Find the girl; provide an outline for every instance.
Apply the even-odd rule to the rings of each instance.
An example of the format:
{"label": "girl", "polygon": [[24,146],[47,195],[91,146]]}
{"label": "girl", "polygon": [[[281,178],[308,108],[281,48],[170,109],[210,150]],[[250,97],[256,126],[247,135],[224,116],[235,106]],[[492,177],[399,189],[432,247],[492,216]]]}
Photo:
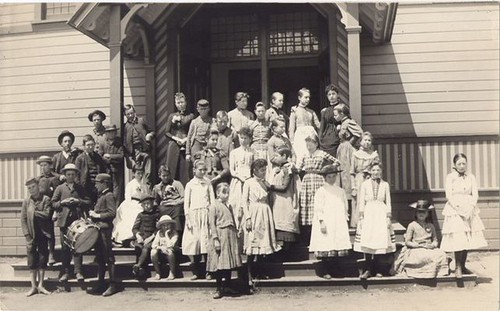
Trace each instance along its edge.
{"label": "girl", "polygon": [[250,96],[244,92],[237,92],[234,97],[236,108],[228,112],[229,127],[237,133],[239,133],[242,127],[247,127],[255,118],[253,113],[247,110],[248,102]]}
{"label": "girl", "polygon": [[231,270],[239,267],[242,265],[240,253],[239,241],[237,235],[236,223],[232,208],[227,203],[229,195],[229,185],[224,182],[218,184],[216,188],[217,200],[209,207],[209,224],[211,235],[208,248],[207,271],[215,273],[217,290],[213,298],[218,299],[222,297],[225,290],[230,290],[229,285],[231,277]]}
{"label": "girl", "polygon": [[187,108],[185,95],[182,93],[175,93],[175,106],[177,111],[169,115],[167,119],[165,136],[169,139],[167,147],[167,157],[166,164],[173,176],[172,177],[180,181],[184,186],[188,181],[188,167],[186,162],[185,155],[187,136],[191,121],[194,119],[194,113],[187,113]]}
{"label": "girl", "polygon": [[113,230],[112,237],[114,242],[118,244],[125,245],[133,239],[132,228],[136,219],[137,215],[143,211],[143,209],[139,201],[142,195],[146,193],[147,187],[144,186],[143,179],[144,170],[136,165],[132,169],[135,178],[128,183],[125,189],[125,200],[120,205],[117,210],[115,219],[113,221]]}
{"label": "girl", "polygon": [[199,265],[202,255],[207,254],[208,232],[208,207],[215,202],[215,197],[211,183],[205,176],[206,170],[206,164],[201,160],[195,160],[193,169],[194,175],[193,179],[188,182],[185,189],[184,205],[185,217],[185,226],[182,241],[182,254],[189,256],[193,274],[190,280],[196,280],[199,276]]}
{"label": "girl", "polygon": [[250,146],[252,135],[252,131],[247,127],[242,127],[238,135],[241,146],[231,151],[229,159],[229,165],[232,178],[230,185],[229,205],[235,208],[235,215],[237,228],[240,228],[241,217],[243,213],[241,209],[241,200],[243,185],[246,180],[251,177],[251,165],[254,159],[254,153]]}
{"label": "girl", "polygon": [[316,257],[320,259],[322,263],[321,276],[326,279],[330,279],[331,275],[328,272],[328,263],[333,257],[342,256],[347,256],[351,248],[351,244],[347,222],[348,220],[348,208],[346,196],[344,190],[335,184],[337,175],[340,171],[337,165],[326,165],[321,169],[321,173],[324,177],[325,181],[324,185],[316,191],[314,202],[314,213],[311,237],[309,251],[313,251]]}
{"label": "girl", "polygon": [[167,215],[163,215],[159,220],[156,226],[158,230],[152,243],[151,252],[151,258],[156,274],[154,279],[159,280],[161,276],[160,262],[166,257],[169,267],[169,273],[166,280],[171,280],[175,279],[176,271],[176,262],[175,253],[178,249],[177,242],[178,244],[178,232],[175,230],[176,222]]}
{"label": "girl", "polygon": [[395,252],[395,237],[392,228],[391,220],[392,212],[389,184],[381,179],[382,165],[376,162],[371,165],[370,169],[371,179],[364,181],[361,185],[359,196],[359,221],[354,244],[354,251],[363,253],[363,259],[358,260],[360,276],[361,280],[370,277],[370,267],[375,254],[387,254]]}
{"label": "girl", "polygon": [[357,197],[361,183],[365,180],[369,178],[369,167],[375,162],[379,162],[379,155],[377,151],[373,150],[373,135],[369,132],[364,132],[362,135],[359,149],[353,153],[351,161],[351,168],[350,172],[351,184],[352,208],[350,220],[350,226],[354,228],[357,226],[359,219],[359,209]]}
{"label": "girl", "polygon": [[289,135],[290,139],[293,143],[293,147],[297,158],[297,163],[300,163],[301,159],[307,154],[307,150],[305,142],[305,138],[312,135],[317,135],[317,131],[321,125],[315,112],[306,106],[310,103],[310,91],[305,88],[299,89],[298,95],[299,103],[291,109],[289,131]]}
{"label": "girl", "polygon": [[[285,132],[285,119],[278,117],[271,121],[271,128],[273,135],[267,143],[267,157],[269,165],[268,164],[267,180],[272,183],[274,172],[273,174],[274,169],[281,167],[282,163],[276,162],[277,150],[284,148],[292,150],[292,145],[289,139],[284,136]],[[294,159],[291,160],[294,161]]]}
{"label": "girl", "polygon": [[350,174],[351,170],[351,164],[352,156],[355,150],[354,146],[356,146],[358,139],[363,133],[361,128],[355,121],[350,118],[350,112],[348,106],[344,104],[337,104],[334,109],[334,117],[337,122],[341,124],[338,134],[340,139],[340,143],[337,150],[337,157],[343,170],[340,174],[340,185],[345,192],[349,201],[352,199],[351,193],[352,189],[351,184],[351,178]]}
{"label": "girl", "polygon": [[321,110],[321,114],[320,129],[318,133],[320,145],[320,149],[334,156],[338,155],[337,154],[337,149],[340,143],[337,127],[337,123],[334,117],[334,109],[340,102],[339,100],[338,87],[330,83],[325,89],[326,96],[329,102],[329,106]]}
{"label": "girl", "polygon": [[322,186],[323,186],[324,180],[323,176],[319,174],[322,167],[328,164],[334,164],[339,163],[337,159],[329,154],[321,150],[318,150],[318,137],[314,135],[306,138],[306,145],[308,154],[301,162],[298,169],[305,171],[305,174],[302,183],[299,196],[300,200],[300,224],[303,226],[309,226],[305,228],[304,237],[307,242],[310,240],[310,236],[308,232],[312,223],[314,204],[314,198],[317,190]]}
{"label": "girl", "polygon": [[441,244],[441,249],[447,252],[455,252],[456,267],[455,274],[457,278],[461,278],[463,274],[471,274],[472,272],[465,267],[468,250],[481,248],[487,245],[483,232],[484,226],[479,216],[479,209],[477,205],[478,197],[478,186],[474,175],[467,172],[467,158],[465,154],[461,153],[455,155],[453,159],[454,167],[454,172],[447,175],[446,182],[446,194],[447,202],[443,210],[444,219],[442,231],[443,238]]}
{"label": "girl", "polygon": [[244,252],[247,256],[248,274],[252,277],[252,267],[255,256],[271,254],[280,250],[280,248],[276,243],[274,222],[270,206],[268,200],[268,187],[265,181],[265,177],[267,161],[263,159],[256,159],[251,166],[252,178],[248,179],[243,186],[241,205],[244,212],[244,220],[241,225],[244,229],[244,244],[243,248]]}
{"label": "girl", "polygon": [[395,271],[398,273],[406,272],[409,277],[420,278],[434,278],[438,276],[448,275],[448,260],[445,252],[437,248],[438,243],[435,226],[428,221],[429,215],[429,211],[435,207],[425,200],[419,200],[409,206],[415,209],[415,220],[409,224],[405,235],[405,245],[399,254],[395,262]]}
{"label": "girl", "polygon": [[249,126],[253,133],[252,138],[252,142],[251,147],[255,150],[256,158],[263,158],[267,160],[267,142],[271,136],[270,123],[265,117],[265,106],[262,102],[258,102],[255,106],[255,110],[256,120],[250,122]]}

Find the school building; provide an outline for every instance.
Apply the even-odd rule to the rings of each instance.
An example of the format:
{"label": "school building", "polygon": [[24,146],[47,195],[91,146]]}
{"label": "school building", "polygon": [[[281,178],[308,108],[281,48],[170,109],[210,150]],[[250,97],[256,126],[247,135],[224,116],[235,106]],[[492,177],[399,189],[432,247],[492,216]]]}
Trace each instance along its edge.
{"label": "school building", "polygon": [[232,96],[237,90],[250,93],[250,110],[257,101],[268,103],[271,92],[278,91],[284,93],[287,112],[297,101],[297,91],[304,86],[312,91],[311,108],[318,113],[327,103],[323,90],[328,83],[339,85],[341,100],[349,104],[354,119],[375,136],[375,144],[383,161],[385,178],[391,185],[394,218],[405,226],[413,219],[413,212],[406,206],[420,198],[433,200],[437,208],[436,215],[442,221],[441,211],[446,201],[444,195],[445,177],[451,171],[453,154],[461,151],[469,157],[469,171],[477,177],[480,190],[479,207],[490,249],[499,249],[499,71],[499,3],[486,1],[470,3],[307,3],[302,4],[166,3],[91,3],[4,3],[0,7],[0,255],[26,255],[25,241],[20,228],[20,208],[22,200],[27,194],[23,181],[40,173],[35,161],[42,154],[51,155],[58,151],[57,136],[64,128],[73,131],[77,137],[75,145],[81,146],[82,136],[93,131],[86,114],[99,108],[109,116],[105,123],[123,124],[122,103],[134,104],[138,112],[156,132],[156,163],[164,162],[166,151],[165,127],[168,114],[174,110],[174,92],[185,92],[191,107],[200,97],[211,101],[212,111],[229,110],[234,107]]}

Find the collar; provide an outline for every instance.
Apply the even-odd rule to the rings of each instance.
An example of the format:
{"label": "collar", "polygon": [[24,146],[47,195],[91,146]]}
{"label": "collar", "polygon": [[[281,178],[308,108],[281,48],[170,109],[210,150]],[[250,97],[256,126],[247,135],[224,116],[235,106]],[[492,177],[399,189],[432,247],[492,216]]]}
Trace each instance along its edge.
{"label": "collar", "polygon": [[133,125],[138,124],[138,118],[136,115],[132,121],[127,120],[127,123],[133,124],[135,124]]}
{"label": "collar", "polygon": [[164,186],[172,185],[173,181],[173,179],[170,179],[166,182],[168,183],[163,183],[165,182],[161,181],[161,186],[166,187]]}
{"label": "collar", "polygon": [[106,127],[102,126],[101,127],[97,129],[95,127],[93,130],[96,135],[100,135],[104,134],[105,130],[105,128]]}
{"label": "collar", "polygon": [[67,182],[65,182],[65,185],[69,188],[67,189],[74,190],[75,188],[75,183],[70,184]]}
{"label": "collar", "polygon": [[109,187],[108,189],[107,187],[106,189],[102,191],[100,195],[103,195],[110,191]]}
{"label": "collar", "polygon": [[461,173],[456,170],[456,168],[452,168],[454,169],[456,174],[458,175],[456,176],[463,177],[464,177],[468,175],[467,172]]}
{"label": "collar", "polygon": [[61,151],[61,152],[64,157],[67,158],[71,155],[71,150],[68,152],[67,152],[64,150]]}
{"label": "collar", "polygon": [[341,123],[344,122],[344,121],[350,119],[346,116],[345,116],[341,119]]}
{"label": "collar", "polygon": [[30,199],[34,201],[35,202],[39,202],[43,200],[43,194],[41,193],[39,193],[38,197],[34,197],[30,195]]}
{"label": "collar", "polygon": [[181,115],[185,115],[186,113],[186,112],[184,109],[183,111],[179,111],[177,112]]}
{"label": "collar", "polygon": [[195,184],[204,185],[208,183],[209,182],[205,177],[201,179],[195,176],[193,179],[193,180]]}

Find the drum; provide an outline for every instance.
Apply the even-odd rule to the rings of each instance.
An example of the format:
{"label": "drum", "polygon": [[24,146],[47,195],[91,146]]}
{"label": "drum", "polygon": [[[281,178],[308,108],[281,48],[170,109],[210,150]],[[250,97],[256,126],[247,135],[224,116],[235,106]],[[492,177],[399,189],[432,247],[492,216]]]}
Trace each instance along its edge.
{"label": "drum", "polygon": [[78,219],[73,222],[68,229],[68,230],[64,237],[64,243],[70,247],[75,253],[80,254],[86,252],[92,248],[96,242],[98,238],[99,234],[99,230],[98,226],[91,221],[87,219]]}

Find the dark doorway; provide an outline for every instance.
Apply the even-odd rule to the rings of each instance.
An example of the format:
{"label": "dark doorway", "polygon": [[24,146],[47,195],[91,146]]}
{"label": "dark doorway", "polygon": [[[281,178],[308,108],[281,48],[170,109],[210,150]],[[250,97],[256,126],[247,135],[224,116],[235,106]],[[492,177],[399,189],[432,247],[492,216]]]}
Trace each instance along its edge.
{"label": "dark doorway", "polygon": [[248,93],[250,97],[247,109],[253,112],[256,103],[261,101],[261,76],[260,69],[244,69],[242,70],[233,70],[229,71],[229,92],[228,97],[230,100],[229,110],[233,109],[235,106],[234,101],[234,97],[235,93],[240,91]]}

